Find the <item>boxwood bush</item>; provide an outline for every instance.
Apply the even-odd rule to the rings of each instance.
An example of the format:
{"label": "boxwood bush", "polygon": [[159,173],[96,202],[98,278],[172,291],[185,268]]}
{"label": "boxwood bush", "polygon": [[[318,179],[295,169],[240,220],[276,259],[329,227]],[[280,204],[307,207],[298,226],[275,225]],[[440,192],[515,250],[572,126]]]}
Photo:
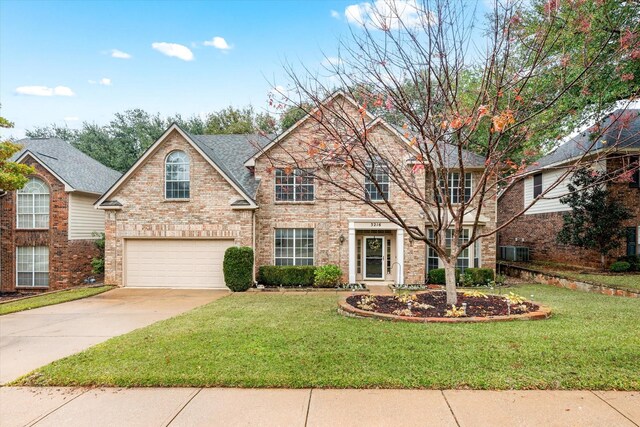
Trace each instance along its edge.
{"label": "boxwood bush", "polygon": [[312,266],[260,266],[258,272],[258,282],[266,286],[271,287],[283,286],[285,287],[300,286],[309,287],[313,286],[315,277],[314,275],[316,267]]}
{"label": "boxwood bush", "polygon": [[[441,284],[443,285],[446,284],[445,268],[439,268],[437,269],[433,269],[429,271],[428,278],[428,284]],[[460,270],[456,268],[455,274],[456,278],[456,282],[458,282],[460,277]]]}
{"label": "boxwood bush", "polygon": [[223,270],[225,283],[233,292],[243,292],[250,288],[252,284],[254,255],[252,247],[230,247],[225,252],[223,263]]}
{"label": "boxwood bush", "polygon": [[314,275],[314,286],[322,288],[333,288],[339,285],[342,275],[342,271],[337,265],[329,264],[328,265],[320,266],[316,268]]}
{"label": "boxwood bush", "polygon": [[628,256],[619,257],[617,261],[621,261],[629,263],[630,265],[629,271],[640,271],[640,255],[632,255]]}
{"label": "boxwood bush", "polygon": [[493,281],[495,276],[493,269],[485,268],[466,268],[461,280],[463,286],[485,286],[489,284],[489,282]]}
{"label": "boxwood bush", "polygon": [[610,269],[613,272],[624,272],[629,271],[630,267],[631,266],[629,262],[623,261],[618,261],[611,264]]}

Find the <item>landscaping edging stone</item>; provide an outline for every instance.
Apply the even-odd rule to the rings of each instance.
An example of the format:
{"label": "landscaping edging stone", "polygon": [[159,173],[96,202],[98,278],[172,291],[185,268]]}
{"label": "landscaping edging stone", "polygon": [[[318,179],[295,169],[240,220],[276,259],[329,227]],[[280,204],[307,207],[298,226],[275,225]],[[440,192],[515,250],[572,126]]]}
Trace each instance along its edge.
{"label": "landscaping edging stone", "polygon": [[508,276],[517,277],[528,281],[532,281],[547,285],[581,291],[601,294],[613,296],[619,296],[635,298],[640,298],[640,291],[636,292],[628,290],[614,288],[599,284],[576,280],[562,275],[557,275],[525,267],[513,265],[514,264],[499,263],[498,265],[500,272]]}
{"label": "landscaping edging stone", "polygon": [[538,311],[523,314],[500,316],[474,317],[423,317],[401,316],[364,310],[355,307],[347,302],[348,295],[341,298],[338,302],[338,313],[344,316],[351,317],[371,318],[390,321],[398,321],[416,323],[469,323],[492,322],[506,321],[529,320],[543,320],[549,318],[551,314],[551,309],[536,302],[532,302],[539,306]]}

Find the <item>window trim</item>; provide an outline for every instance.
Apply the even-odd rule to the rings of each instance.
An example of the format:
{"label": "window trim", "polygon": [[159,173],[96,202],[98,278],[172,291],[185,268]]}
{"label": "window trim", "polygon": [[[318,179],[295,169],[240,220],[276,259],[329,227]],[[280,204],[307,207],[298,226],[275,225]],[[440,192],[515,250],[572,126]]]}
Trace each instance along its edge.
{"label": "window trim", "polygon": [[[313,175],[308,175],[305,168],[297,168],[292,171],[290,175],[294,177],[294,184],[277,184],[278,172],[284,172],[284,168],[276,168],[274,172],[274,188],[274,202],[279,204],[284,203],[310,204],[315,203],[316,197],[316,183]],[[312,183],[311,185],[313,189],[312,198],[309,200],[296,200],[296,195],[299,193],[296,190],[295,175],[300,172],[306,173],[309,178],[311,179]],[[278,185],[293,186],[293,200],[284,200],[278,199],[278,190],[277,192]],[[308,184],[300,184],[300,186],[305,185],[310,185]],[[285,172],[285,176],[288,176]]]}
{"label": "window trim", "polygon": [[[51,188],[45,180],[37,176],[30,176],[28,181],[22,189],[16,191],[16,229],[21,230],[46,230],[50,229],[51,215]],[[35,195],[48,195],[47,218],[47,225],[44,227],[35,227],[35,219],[36,215],[46,215],[44,214],[36,214],[34,202],[35,202]],[[20,192],[32,181],[39,181],[47,191],[47,193],[26,193]],[[29,195],[32,196],[31,208],[32,212],[28,214],[20,213],[20,198],[22,194],[22,197]],[[32,216],[31,225],[26,227],[20,225],[19,219],[20,215],[27,215]]]}
{"label": "window trim", "polygon": [[[462,200],[466,203],[470,201],[473,193],[474,181],[472,172],[465,172],[462,178],[462,187],[460,186],[461,178],[461,171],[451,171],[447,173],[447,180],[448,196],[452,205],[456,205],[460,204]],[[442,204],[442,200],[440,194],[441,193],[445,193],[445,187],[441,176],[439,177],[440,185],[440,192],[436,195]],[[458,175],[458,185],[454,187],[453,182],[454,174]],[[457,191],[462,189],[462,197],[459,191],[456,198],[454,198],[454,191]],[[467,177],[470,185],[467,188]],[[467,190],[469,191],[467,196]]]}
{"label": "window trim", "polygon": [[[46,289],[50,288],[50,251],[48,246],[16,246],[15,253],[15,263],[16,265],[15,270],[16,274],[14,282],[16,288],[25,289]],[[36,248],[45,248],[47,253],[47,285],[35,285],[35,273],[44,273],[44,271],[36,271],[35,252]],[[31,249],[31,260],[32,268],[30,272],[24,271],[20,272],[19,268],[18,255],[19,249]],[[18,282],[20,273],[31,273],[31,285],[20,285]]]}
{"label": "window trim", "polygon": [[[376,203],[383,203],[387,201],[391,200],[391,181],[390,176],[388,172],[384,167],[374,165],[370,171],[370,175],[376,176],[376,174],[379,173],[376,169],[380,169],[386,176],[387,182],[379,182],[378,177],[376,180],[378,186],[387,185],[386,198],[384,196],[384,192],[380,192],[373,181],[368,174],[364,174],[364,191],[366,200]],[[373,199],[367,188],[368,184],[369,186],[373,185],[375,192],[383,197]]]}
{"label": "window trim", "polygon": [[[277,259],[287,259],[290,257],[276,257],[276,242],[277,238],[276,236],[278,230],[294,230],[293,239],[293,264],[290,266],[314,266],[316,260],[315,256],[316,248],[316,235],[315,233],[316,229],[312,227],[275,227],[273,233],[273,265],[277,267]],[[310,257],[296,257],[296,230],[311,230],[312,234],[313,244],[312,251],[311,264],[296,264],[296,259],[307,259]]]}
{"label": "window trim", "polygon": [[[191,161],[190,156],[183,150],[177,149],[173,150],[166,155],[164,162],[163,186],[164,186],[163,190],[164,200],[172,202],[179,201],[189,201],[191,198],[191,175],[190,171]],[[175,153],[181,153],[185,156],[186,160],[187,170],[187,180],[167,180],[167,170],[169,157]],[[167,182],[188,182],[188,197],[184,198],[172,197],[167,196]]]}
{"label": "window trim", "polygon": [[[535,174],[532,177],[532,182],[533,186],[532,191],[533,199],[535,199],[541,195],[543,191],[543,174],[544,173],[540,172]],[[539,183],[535,183],[537,179],[539,179]]]}

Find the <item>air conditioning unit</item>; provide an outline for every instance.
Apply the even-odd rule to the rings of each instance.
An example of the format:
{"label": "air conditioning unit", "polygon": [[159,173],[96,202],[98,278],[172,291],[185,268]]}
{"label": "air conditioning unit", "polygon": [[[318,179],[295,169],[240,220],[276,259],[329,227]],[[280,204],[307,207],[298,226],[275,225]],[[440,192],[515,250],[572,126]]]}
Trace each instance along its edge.
{"label": "air conditioning unit", "polygon": [[530,258],[529,255],[529,247],[504,246],[499,247],[500,259],[503,260],[509,261],[528,262]]}

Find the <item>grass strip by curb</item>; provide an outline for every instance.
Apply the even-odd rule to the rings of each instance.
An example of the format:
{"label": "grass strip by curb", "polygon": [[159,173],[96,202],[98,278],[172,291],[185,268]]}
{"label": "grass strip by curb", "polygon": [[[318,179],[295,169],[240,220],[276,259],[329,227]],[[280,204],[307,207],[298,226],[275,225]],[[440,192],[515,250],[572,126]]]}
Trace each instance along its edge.
{"label": "grass strip by curb", "polygon": [[99,294],[114,288],[113,286],[101,286],[97,287],[85,287],[54,292],[44,294],[26,298],[22,298],[15,301],[10,301],[0,304],[0,315],[4,315],[8,314],[42,307],[67,302],[92,296]]}

